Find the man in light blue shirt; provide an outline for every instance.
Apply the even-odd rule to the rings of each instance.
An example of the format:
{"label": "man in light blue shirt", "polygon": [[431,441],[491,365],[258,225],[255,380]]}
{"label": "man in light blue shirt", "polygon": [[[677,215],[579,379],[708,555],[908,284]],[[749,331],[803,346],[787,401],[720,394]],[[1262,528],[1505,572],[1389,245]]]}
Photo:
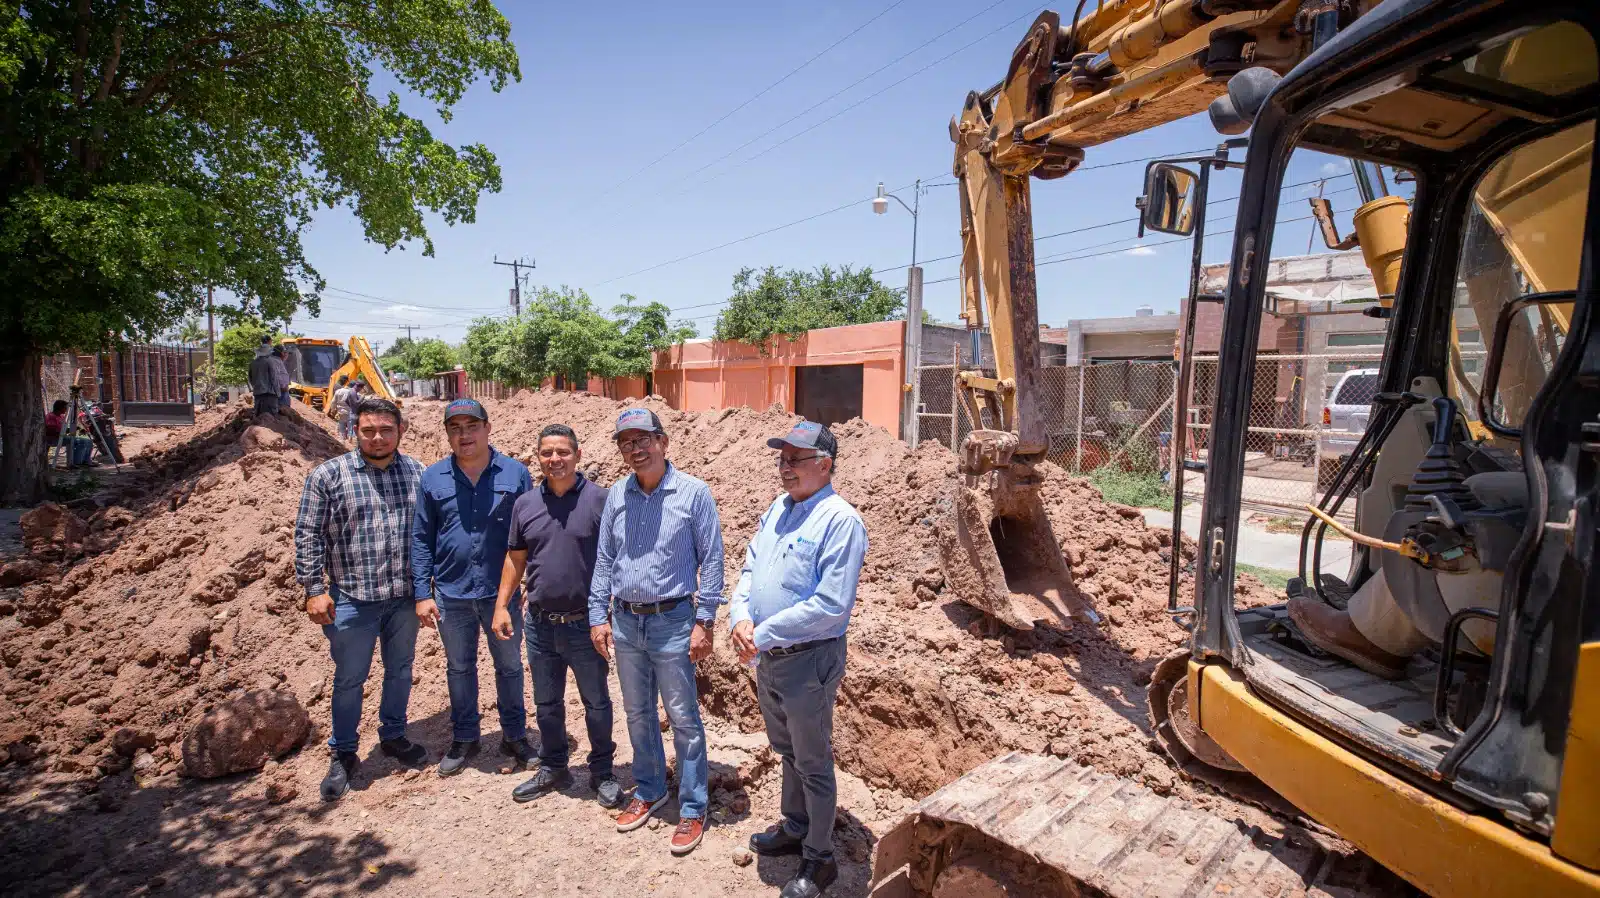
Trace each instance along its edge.
{"label": "man in light blue shirt", "polygon": [[658,697],[666,709],[674,737],[679,779],[679,822],[669,843],[673,855],[690,853],[702,840],[708,801],[709,768],[695,680],[694,664],[712,653],[711,629],[718,605],[723,604],[723,544],[715,502],[707,484],[676,469],[666,459],[668,440],[655,413],[646,408],[626,409],[617,419],[614,435],[620,454],[634,471],[611,487],[600,519],[596,560],[588,599],[590,634],[596,649],[609,660],[613,647],[633,751],[634,796],[616,821],[619,832],[640,829],[667,801],[666,759],[657,713]]}
{"label": "man in light blue shirt", "polygon": [[868,544],[862,517],[831,486],[838,441],[824,425],[803,420],[784,436],[767,440],[769,447],[780,450],[776,462],[785,495],[777,499],[764,514],[750,543],[730,608],[733,645],[744,663],[756,661],[758,697],[771,745],[782,760],[781,822],[750,838],[750,849],[762,855],[802,854],[798,872],[783,888],[780,898],[817,898],[837,877],[832,840],[837,798],[831,738],[834,702],[845,669],[847,629]]}

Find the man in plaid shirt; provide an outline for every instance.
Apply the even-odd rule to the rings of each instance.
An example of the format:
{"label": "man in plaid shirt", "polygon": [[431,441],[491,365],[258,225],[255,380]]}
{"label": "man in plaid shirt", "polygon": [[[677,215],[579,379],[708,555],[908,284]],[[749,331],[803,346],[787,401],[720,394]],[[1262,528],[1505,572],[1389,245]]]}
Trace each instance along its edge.
{"label": "man in plaid shirt", "polygon": [[412,681],[412,665],[419,621],[415,608],[409,559],[411,532],[423,465],[397,450],[406,428],[397,405],[387,400],[369,396],[356,409],[357,449],[318,465],[307,477],[295,523],[296,577],[305,590],[307,615],[324,629],[335,667],[331,704],[333,758],[321,788],[323,799],[333,801],[344,795],[358,761],[356,753],[363,694],[375,647],[381,647],[384,671],[378,733],[381,751],[407,765],[418,766],[427,760],[426,749],[406,739],[407,709]]}

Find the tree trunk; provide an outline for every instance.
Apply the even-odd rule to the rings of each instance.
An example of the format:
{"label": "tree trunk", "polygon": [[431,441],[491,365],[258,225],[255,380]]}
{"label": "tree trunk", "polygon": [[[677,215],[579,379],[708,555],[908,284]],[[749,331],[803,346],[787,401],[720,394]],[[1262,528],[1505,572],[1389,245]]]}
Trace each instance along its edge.
{"label": "tree trunk", "polygon": [[35,350],[21,353],[12,361],[0,363],[0,441],[3,445],[3,453],[0,457],[0,505],[15,504],[32,505],[44,500],[46,486],[46,447],[44,437],[44,420],[42,378],[43,355]]}

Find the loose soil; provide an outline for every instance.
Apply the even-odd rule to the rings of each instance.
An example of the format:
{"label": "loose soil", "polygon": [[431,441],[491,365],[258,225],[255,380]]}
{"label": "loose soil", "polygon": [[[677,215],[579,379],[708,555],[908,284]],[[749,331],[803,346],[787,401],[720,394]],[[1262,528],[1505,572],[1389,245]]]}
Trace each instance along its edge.
{"label": "loose soil", "polygon": [[[734,848],[776,816],[777,768],[760,731],[751,673],[734,658],[723,630],[699,677],[713,761],[713,824],[701,849],[685,860],[667,856],[665,830],[619,835],[580,783],[567,794],[516,807],[506,793],[522,777],[499,766],[492,685],[481,675],[486,750],[460,779],[399,771],[373,750],[350,797],[331,807],[317,800],[316,785],[326,767],[327,695],[332,673],[323,636],[304,616],[293,574],[292,524],[303,478],[314,465],[344,450],[327,419],[303,408],[258,427],[235,405],[207,413],[187,438],[157,441],[81,522],[0,569],[0,879],[27,894],[340,894],[358,889],[430,896],[516,890],[516,894],[563,895],[625,887],[662,894],[769,895],[792,874],[793,861],[734,864]],[[1106,617],[1105,627],[1001,635],[944,590],[932,529],[934,508],[956,483],[955,457],[936,443],[910,450],[886,432],[857,420],[839,426],[838,491],[863,513],[871,542],[850,634],[850,658],[836,713],[835,741],[843,780],[840,895],[863,895],[872,843],[911,802],[1006,750],[1049,751],[1178,795],[1242,823],[1280,831],[1286,824],[1178,778],[1151,739],[1142,690],[1156,661],[1185,640],[1163,610],[1170,534],[1146,526],[1136,510],[1107,504],[1086,482],[1047,466],[1043,497],[1078,587]],[[779,491],[767,439],[795,420],[780,408],[681,414],[652,399],[670,437],[669,458],[711,485],[723,521],[730,591],[759,516]],[[257,773],[204,782],[179,778],[181,739],[216,704],[258,688],[291,690],[315,724],[308,745]],[[626,472],[609,437],[619,403],[586,394],[524,392],[489,405],[495,446],[531,464],[539,429],[560,421],[578,432],[587,476],[607,485]],[[449,735],[443,656],[435,634],[421,634],[411,704],[412,734],[439,755]],[[427,462],[446,454],[439,402],[408,401],[405,451]],[[380,671],[374,671],[363,723],[364,753],[372,748]],[[1240,603],[1272,601],[1269,591],[1242,576]],[[568,715],[581,741],[581,707],[569,689]],[[620,774],[629,754],[618,698]]]}

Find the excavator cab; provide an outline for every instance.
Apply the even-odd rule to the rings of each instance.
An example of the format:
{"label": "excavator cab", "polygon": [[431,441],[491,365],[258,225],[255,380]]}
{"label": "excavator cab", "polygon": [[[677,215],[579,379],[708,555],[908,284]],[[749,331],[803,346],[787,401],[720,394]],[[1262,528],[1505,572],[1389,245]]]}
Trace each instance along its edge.
{"label": "excavator cab", "polygon": [[[1600,496],[1600,325],[1594,314],[1600,187],[1591,176],[1600,81],[1600,10],[1589,4],[1508,4],[1393,0],[1358,20],[1317,52],[1252,103],[1235,96],[1228,111],[1253,121],[1223,305],[1223,327],[1206,460],[1192,603],[1181,610],[1193,632],[1190,655],[1156,673],[1151,708],[1162,738],[1190,774],[1214,781],[1245,771],[1430,894],[1504,894],[1513,882],[1533,894],[1593,894],[1600,882],[1600,602],[1590,578]],[[1365,431],[1313,508],[1302,539],[1301,576],[1289,583],[1282,605],[1236,608],[1235,586],[1255,379],[1272,370],[1259,364],[1269,268],[1276,249],[1304,239],[1305,198],[1289,191],[1290,160],[1302,152],[1343,157],[1370,177],[1400,173],[1412,196],[1365,196],[1352,224],[1381,296],[1363,311],[1386,323],[1377,387]],[[1353,541],[1347,565],[1321,563],[1329,534]],[[1464,351],[1462,333],[1479,333],[1483,352]]]}

